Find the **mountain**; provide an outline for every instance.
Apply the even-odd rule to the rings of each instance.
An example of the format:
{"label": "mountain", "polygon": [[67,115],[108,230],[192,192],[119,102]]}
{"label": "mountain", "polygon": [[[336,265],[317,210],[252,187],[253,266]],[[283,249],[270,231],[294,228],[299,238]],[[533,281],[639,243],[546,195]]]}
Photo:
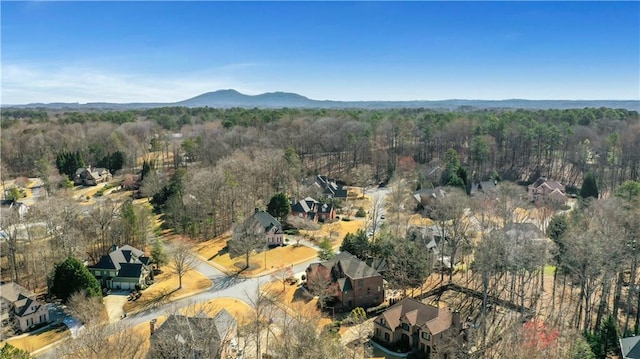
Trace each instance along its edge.
{"label": "mountain", "polygon": [[253,96],[243,94],[235,90],[230,89],[206,93],[174,104],[178,106],[195,107],[219,107],[223,108],[234,107],[246,107],[251,108],[256,107],[260,108],[305,107],[314,107],[315,101],[311,100],[306,97],[293,93],[279,92],[265,93]]}
{"label": "mountain", "polygon": [[52,103],[48,104],[38,103],[23,105],[2,105],[6,108],[41,108],[78,110],[83,109],[119,110],[153,108],[171,106],[229,108],[233,107],[250,108],[321,108],[330,109],[351,108],[374,109],[411,108],[423,108],[457,110],[467,110],[491,108],[516,109],[565,109],[590,107],[594,108],[605,107],[640,111],[640,101],[636,100],[531,100],[519,99],[497,100],[469,100],[457,99],[434,101],[417,100],[413,101],[346,101],[314,100],[298,94],[283,92],[273,92],[256,95],[246,95],[232,89],[226,89],[202,94],[179,102],[169,103],[105,103],[101,102],[81,104],[77,103]]}

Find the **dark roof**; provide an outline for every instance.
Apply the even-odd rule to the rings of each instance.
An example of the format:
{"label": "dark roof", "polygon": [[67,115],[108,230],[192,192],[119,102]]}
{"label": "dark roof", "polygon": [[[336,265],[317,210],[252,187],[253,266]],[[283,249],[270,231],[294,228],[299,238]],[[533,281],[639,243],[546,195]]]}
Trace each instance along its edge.
{"label": "dark roof", "polygon": [[426,326],[431,334],[437,334],[451,327],[452,323],[452,318],[451,314],[447,308],[441,308],[428,305],[411,298],[405,298],[389,308],[377,318],[383,317],[386,321],[386,325],[392,329],[397,328],[400,324],[401,319],[404,318],[412,325],[422,327]]}
{"label": "dark roof", "polygon": [[330,213],[333,209],[333,205],[331,204],[321,204],[318,209],[318,213]]}
{"label": "dark roof", "polygon": [[90,266],[91,268],[104,269],[116,269],[116,270],[120,268],[120,265],[112,260],[111,256],[107,255],[103,255],[100,260],[99,262],[92,266]]}
{"label": "dark roof", "polygon": [[497,181],[482,181],[480,182],[472,183],[470,193],[475,193],[479,191],[485,192],[488,191],[495,191],[497,188]]}
{"label": "dark roof", "polygon": [[380,273],[385,273],[388,269],[388,264],[385,258],[370,258],[365,263],[373,269]]}
{"label": "dark roof", "polygon": [[276,227],[277,231],[282,231],[282,227],[281,223],[268,213],[264,211],[259,211],[254,213],[253,217],[265,228],[265,232],[271,230],[271,228]]}
{"label": "dark roof", "polygon": [[323,194],[327,195],[331,195],[332,197],[339,198],[347,198],[347,190],[345,189],[335,189],[331,187],[327,187],[323,192]]}
{"label": "dark roof", "polygon": [[635,336],[633,337],[623,338],[619,339],[621,351],[624,359],[640,359],[640,336]]}
{"label": "dark roof", "polygon": [[[15,315],[21,316],[30,308],[32,304],[35,300],[35,294],[20,285],[13,282],[10,282],[0,285],[0,296],[13,304],[15,308]],[[37,307],[40,307],[41,303],[37,303]]]}
{"label": "dark roof", "polygon": [[369,266],[364,262],[360,260],[346,251],[343,251],[335,256],[332,260],[324,264],[324,265],[328,267],[330,262],[332,268],[337,268],[340,272],[353,279],[366,278],[380,276],[379,272]]}
{"label": "dark roof", "polygon": [[120,266],[121,267],[117,275],[119,277],[134,278],[138,278],[141,276],[142,272],[142,263],[121,263]]}
{"label": "dark roof", "polygon": [[125,245],[112,251],[107,255],[102,256],[99,262],[90,267],[92,268],[101,269],[120,270],[122,263],[141,263],[147,265],[150,263],[150,258],[145,256],[144,252],[129,245]]}
{"label": "dark roof", "polygon": [[[217,357],[216,355],[220,349],[221,342],[234,327],[237,321],[223,308],[216,316],[212,318],[201,316],[193,317],[189,317],[181,315],[170,315],[166,320],[155,332],[151,337],[151,345],[156,351],[164,349],[157,347],[162,344],[170,349],[181,344],[187,344],[199,343],[201,348],[203,346],[210,348],[211,352],[209,357]],[[166,343],[165,340],[175,340],[175,343]],[[161,340],[154,340],[157,338],[164,338]]]}

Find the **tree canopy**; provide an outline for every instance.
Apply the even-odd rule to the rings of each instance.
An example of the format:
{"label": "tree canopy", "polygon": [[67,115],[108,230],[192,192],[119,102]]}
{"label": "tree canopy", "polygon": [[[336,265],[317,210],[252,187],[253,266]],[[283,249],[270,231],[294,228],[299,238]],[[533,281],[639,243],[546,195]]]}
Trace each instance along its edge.
{"label": "tree canopy", "polygon": [[599,195],[598,187],[597,185],[595,176],[591,172],[585,176],[580,192],[580,197],[585,199],[590,197],[598,199]]}
{"label": "tree canopy", "polygon": [[100,284],[94,276],[89,271],[84,264],[74,257],[70,256],[61,263],[56,264],[52,277],[50,292],[65,302],[69,299],[72,294],[83,291],[88,296],[102,296]]}
{"label": "tree canopy", "polygon": [[270,200],[267,206],[267,212],[279,220],[282,220],[287,217],[291,210],[290,203],[288,197],[284,193],[280,192],[274,195]]}

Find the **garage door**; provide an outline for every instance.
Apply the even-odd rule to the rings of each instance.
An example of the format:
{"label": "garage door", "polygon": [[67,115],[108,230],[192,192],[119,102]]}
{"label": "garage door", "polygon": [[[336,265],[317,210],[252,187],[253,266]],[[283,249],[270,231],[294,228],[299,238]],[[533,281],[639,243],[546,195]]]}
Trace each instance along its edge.
{"label": "garage door", "polygon": [[124,290],[135,289],[135,284],[127,282],[118,282],[114,283],[116,289],[119,285],[120,288]]}

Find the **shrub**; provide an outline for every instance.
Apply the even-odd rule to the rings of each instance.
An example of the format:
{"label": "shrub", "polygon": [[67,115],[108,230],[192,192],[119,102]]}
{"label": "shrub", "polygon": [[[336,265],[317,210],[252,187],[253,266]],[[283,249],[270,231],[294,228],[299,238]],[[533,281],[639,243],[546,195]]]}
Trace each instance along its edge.
{"label": "shrub", "polygon": [[340,220],[347,222],[351,221],[351,219],[346,217],[344,217]]}
{"label": "shrub", "polygon": [[355,217],[362,218],[366,217],[366,212],[363,207],[360,207],[356,213]]}

